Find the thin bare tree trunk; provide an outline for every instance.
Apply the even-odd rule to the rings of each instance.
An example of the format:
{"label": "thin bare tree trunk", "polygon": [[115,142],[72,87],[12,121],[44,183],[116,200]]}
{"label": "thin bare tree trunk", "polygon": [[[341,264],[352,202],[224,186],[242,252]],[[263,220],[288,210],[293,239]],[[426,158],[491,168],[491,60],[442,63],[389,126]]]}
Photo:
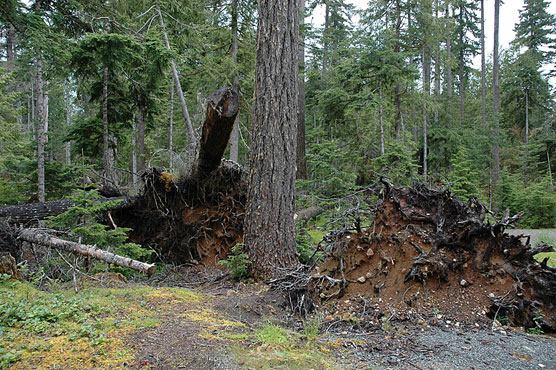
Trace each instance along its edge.
{"label": "thin bare tree trunk", "polygon": [[137,189],[138,180],[137,161],[137,142],[136,138],[137,134],[136,115],[137,114],[133,113],[132,120],[132,183],[133,189]]}
{"label": "thin bare tree trunk", "polygon": [[112,171],[112,158],[110,144],[110,138],[108,126],[108,93],[109,71],[108,67],[104,67],[103,88],[102,106],[103,126],[103,162],[104,168],[103,173],[104,181],[112,183],[114,178]]}
{"label": "thin bare tree trunk", "polygon": [[494,123],[493,132],[493,139],[494,143],[493,154],[493,165],[492,180],[493,188],[496,189],[497,183],[499,178],[500,170],[499,138],[499,63],[499,20],[500,0],[495,0],[494,42],[493,53],[493,119]]}
{"label": "thin bare tree trunk", "polygon": [[[170,59],[173,79],[176,87],[177,92],[180,102],[182,113],[184,117],[188,131],[190,143],[195,144],[197,143],[197,140],[192,124],[188,110],[183,92],[177,71],[176,64],[173,58]],[[156,4],[159,17],[159,23],[163,32],[163,34],[165,45],[168,50],[171,50],[164,22],[158,1],[157,0]]]}
{"label": "thin bare tree trunk", "polygon": [[[66,115],[66,132],[70,133],[69,132],[69,131],[71,124],[71,115],[70,98],[69,96],[70,92],[69,85],[66,81],[64,95],[65,99]],[[66,163],[67,165],[71,165],[71,144],[69,140],[65,143],[65,155]]]}
{"label": "thin bare tree trunk", "polygon": [[174,85],[170,86],[170,109],[169,116],[168,139],[169,162],[169,169],[173,169],[174,165],[173,148],[173,141],[174,129],[173,125],[174,109]]}
{"label": "thin bare tree trunk", "polygon": [[530,90],[526,89],[525,94],[526,105],[525,106],[525,142],[526,146],[528,144],[529,128],[529,91]]}
{"label": "thin bare tree trunk", "polygon": [[552,174],[552,172],[550,160],[550,155],[548,147],[546,152],[547,158],[548,169],[551,185],[554,185]]}
{"label": "thin bare tree trunk", "polygon": [[136,136],[137,152],[137,173],[141,174],[145,171],[146,167],[145,139],[145,121],[146,111],[145,106],[143,102],[139,101],[138,103],[136,119],[136,130],[137,138]]}
{"label": "thin bare tree trunk", "polygon": [[[238,0],[232,0],[231,17],[232,43],[232,48],[231,52],[232,60],[236,69],[232,82],[232,88],[239,94],[240,87],[239,86],[239,81],[237,68],[239,67],[238,60]],[[240,115],[238,114],[235,119],[230,141],[230,161],[238,162],[239,144]]]}
{"label": "thin bare tree trunk", "polygon": [[486,73],[486,65],[485,58],[486,60],[485,43],[485,31],[484,27],[485,23],[484,8],[484,0],[481,0],[481,38],[480,42],[481,46],[481,118],[482,126],[483,130],[486,130],[486,81],[485,77]]}
{"label": "thin bare tree trunk", "polygon": [[423,174],[426,180],[428,172],[428,132],[427,134],[428,128],[428,99],[430,95],[430,64],[431,58],[428,49],[428,45],[423,45],[423,92],[424,96],[423,107]]}
{"label": "thin bare tree trunk", "polygon": [[446,77],[446,82],[447,94],[450,99],[453,95],[453,82],[451,64],[451,39],[450,35],[451,23],[449,16],[449,3],[446,3],[445,16],[447,24],[446,26],[447,30],[446,49],[446,65],[445,69]]}
{"label": "thin bare tree trunk", "polygon": [[45,202],[45,174],[44,170],[45,160],[45,122],[43,82],[42,67],[42,58],[39,56],[36,63],[37,75],[37,97],[38,115],[37,138],[37,183],[38,187],[37,191],[37,195],[39,202]]}
{"label": "thin bare tree trunk", "polygon": [[459,81],[460,115],[460,124],[463,125],[465,118],[465,89],[466,85],[465,66],[464,52],[463,43],[463,34],[464,30],[463,25],[463,5],[460,5],[459,14],[461,29],[459,33],[459,41],[460,45],[459,56]]}
{"label": "thin bare tree trunk", "polygon": [[24,229],[19,232],[19,238],[30,243],[34,243],[53,248],[56,248],[101,260],[113,264],[117,266],[126,267],[151,275],[155,272],[155,264],[148,264],[102,250],[92,245],[87,245],[60,239],[52,236],[40,229]]}
{"label": "thin bare tree trunk", "polygon": [[381,155],[385,154],[384,134],[383,119],[383,114],[382,93],[382,81],[379,81],[379,119],[380,139],[380,151]]}

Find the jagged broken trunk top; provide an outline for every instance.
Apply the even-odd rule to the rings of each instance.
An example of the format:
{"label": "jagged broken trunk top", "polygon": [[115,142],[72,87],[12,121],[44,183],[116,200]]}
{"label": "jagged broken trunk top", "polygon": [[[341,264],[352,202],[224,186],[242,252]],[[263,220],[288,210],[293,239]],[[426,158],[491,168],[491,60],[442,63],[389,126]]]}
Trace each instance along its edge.
{"label": "jagged broken trunk top", "polygon": [[368,312],[394,312],[399,318],[413,317],[436,312],[470,324],[483,318],[506,317],[514,325],[529,327],[540,327],[547,332],[556,332],[556,270],[532,258],[539,252],[552,250],[551,246],[544,244],[532,247],[526,239],[505,234],[504,229],[518,218],[506,216],[499,222],[492,225],[484,222],[486,210],[483,204],[475,198],[464,204],[447,191],[432,190],[422,185],[403,188],[395,188],[386,183],[379,203],[368,227],[356,226],[356,230],[343,230],[329,234],[326,239],[330,254],[324,264],[315,268],[310,286],[317,300],[332,310],[340,312],[358,312],[365,308]]}

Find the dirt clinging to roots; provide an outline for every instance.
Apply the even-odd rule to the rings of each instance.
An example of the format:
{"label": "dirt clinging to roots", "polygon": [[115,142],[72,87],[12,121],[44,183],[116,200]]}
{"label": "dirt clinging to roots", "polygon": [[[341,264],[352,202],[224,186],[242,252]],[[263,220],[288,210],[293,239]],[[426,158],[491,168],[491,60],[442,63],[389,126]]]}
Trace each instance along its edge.
{"label": "dirt clinging to roots", "polygon": [[374,311],[400,318],[419,318],[428,313],[449,315],[462,322],[472,323],[482,318],[507,317],[511,324],[528,328],[539,328],[547,332],[556,332],[556,269],[547,266],[545,261],[539,263],[532,257],[537,253],[552,249],[544,243],[534,247],[518,238],[504,233],[505,228],[519,218],[506,215],[501,221],[494,224],[485,223],[486,208],[478,199],[472,198],[466,205],[447,191],[432,190],[423,185],[396,188],[384,181],[381,199],[373,213],[370,226],[362,228],[358,221],[355,228],[331,232],[325,239],[329,253],[325,262],[312,270],[308,288],[317,303],[333,313],[347,315],[351,312]]}
{"label": "dirt clinging to roots", "polygon": [[201,179],[190,176],[182,180],[175,181],[170,173],[154,168],[143,174],[144,187],[143,192],[134,202],[131,207],[116,213],[117,223],[133,229],[131,239],[155,251],[161,260],[177,263],[200,263],[206,266],[214,266],[221,259],[226,258],[232,246],[242,241],[243,229],[244,207],[246,196],[246,190],[244,170],[234,162],[226,161],[207,177]]}

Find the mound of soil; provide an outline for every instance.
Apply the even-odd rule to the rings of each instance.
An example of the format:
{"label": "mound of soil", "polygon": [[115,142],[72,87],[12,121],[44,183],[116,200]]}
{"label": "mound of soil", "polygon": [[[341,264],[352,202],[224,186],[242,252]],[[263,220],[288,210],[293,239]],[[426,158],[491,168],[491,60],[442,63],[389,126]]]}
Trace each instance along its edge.
{"label": "mound of soil", "polygon": [[132,205],[113,214],[118,225],[132,228],[131,240],[156,251],[160,260],[171,261],[178,264],[185,263],[200,263],[209,267],[215,266],[220,259],[225,259],[233,246],[242,240],[244,207],[246,199],[246,188],[244,170],[233,162],[225,161],[208,177],[189,176],[175,182],[170,173],[155,168],[151,169],[143,175],[144,186],[142,194],[133,201]]}
{"label": "mound of soil", "polygon": [[536,253],[553,249],[545,243],[534,247],[518,238],[504,233],[505,228],[518,219],[519,215],[511,218],[507,215],[496,224],[485,223],[486,207],[477,199],[470,199],[466,205],[447,191],[432,190],[423,185],[411,187],[396,188],[385,182],[380,201],[369,220],[371,225],[362,229],[359,219],[355,228],[332,232],[325,239],[330,254],[323,264],[314,268],[308,287],[313,293],[314,299],[333,313],[347,315],[354,312],[368,311],[403,318],[421,318],[426,314],[447,315],[465,323],[472,323],[486,317],[506,317],[514,326],[539,327],[546,332],[556,332],[556,269],[547,267],[546,260],[539,264],[533,257]]}

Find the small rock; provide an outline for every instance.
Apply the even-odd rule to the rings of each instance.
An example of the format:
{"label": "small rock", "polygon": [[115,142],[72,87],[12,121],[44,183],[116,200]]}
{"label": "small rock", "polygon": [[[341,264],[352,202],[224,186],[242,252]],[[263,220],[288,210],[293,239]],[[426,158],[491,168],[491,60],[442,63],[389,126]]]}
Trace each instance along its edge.
{"label": "small rock", "polygon": [[372,275],[370,271],[369,272],[368,271],[366,275],[365,275],[367,279],[369,279],[373,276]]}
{"label": "small rock", "polygon": [[438,319],[442,319],[443,316],[441,314],[437,314],[436,317]]}
{"label": "small rock", "polygon": [[468,282],[464,279],[463,278],[460,282],[460,284],[462,287],[466,287],[468,284]]}
{"label": "small rock", "polygon": [[366,253],[367,257],[369,257],[369,258],[373,256],[374,254],[374,250],[373,252],[372,248],[368,248],[367,252]]}
{"label": "small rock", "polygon": [[357,281],[361,283],[364,283],[366,281],[366,277],[364,276],[362,276],[358,278]]}
{"label": "small rock", "polygon": [[546,366],[544,364],[540,363],[537,365],[541,368],[545,368]]}
{"label": "small rock", "polygon": [[505,335],[507,335],[507,332],[504,330],[500,330],[500,334]]}
{"label": "small rock", "polygon": [[348,333],[347,331],[344,331],[340,334],[345,335],[349,334]]}
{"label": "small rock", "polygon": [[494,299],[495,297],[494,293],[489,293],[488,296],[490,299]]}

